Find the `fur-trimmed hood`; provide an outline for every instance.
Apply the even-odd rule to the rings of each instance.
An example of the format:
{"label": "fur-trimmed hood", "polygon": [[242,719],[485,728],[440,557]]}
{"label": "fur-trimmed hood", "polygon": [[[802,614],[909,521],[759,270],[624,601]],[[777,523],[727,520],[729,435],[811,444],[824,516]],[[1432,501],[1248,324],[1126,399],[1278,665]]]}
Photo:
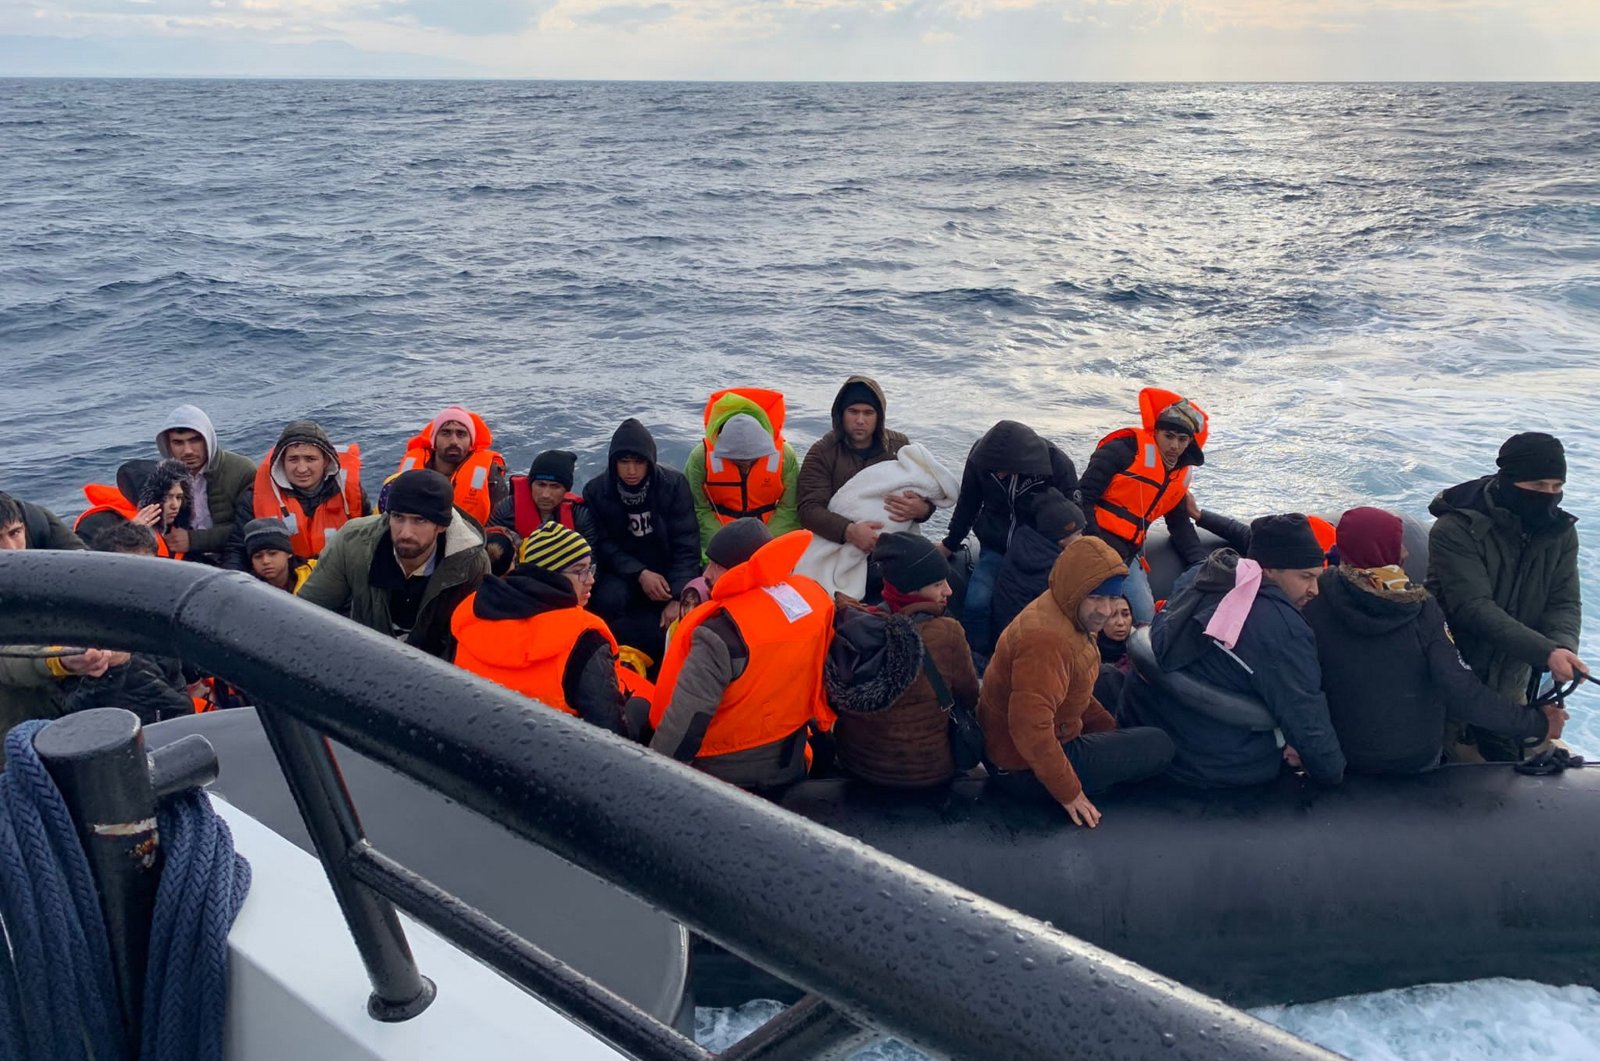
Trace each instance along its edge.
{"label": "fur-trimmed hood", "polygon": [[1358,633],[1370,636],[1384,633],[1415,621],[1428,597],[1426,590],[1414,585],[1402,590],[1392,590],[1374,586],[1361,570],[1347,565],[1339,565],[1324,572],[1319,581],[1320,595],[1326,599],[1325,606],[1331,609],[1345,626]]}
{"label": "fur-trimmed hood", "polygon": [[868,714],[888,709],[896,703],[916,679],[921,671],[924,647],[912,617],[903,614],[891,615],[862,605],[843,595],[836,597],[835,630],[824,665],[824,686],[830,707],[843,714]]}

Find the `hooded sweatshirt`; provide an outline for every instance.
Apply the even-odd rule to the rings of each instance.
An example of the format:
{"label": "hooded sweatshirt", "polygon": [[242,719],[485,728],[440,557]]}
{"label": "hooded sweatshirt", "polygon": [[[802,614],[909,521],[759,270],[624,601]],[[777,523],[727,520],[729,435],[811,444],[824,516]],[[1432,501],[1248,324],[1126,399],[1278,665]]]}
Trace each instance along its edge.
{"label": "hooded sweatshirt", "polygon": [[1321,577],[1319,595],[1307,604],[1302,614],[1315,633],[1325,695],[1338,740],[1352,771],[1363,773],[1417,773],[1440,762],[1446,717],[1484,727],[1520,741],[1536,742],[1545,738],[1549,726],[1542,712],[1495,695],[1465,667],[1449,637],[1439,605],[1420,586],[1394,590],[1377,586],[1358,569],[1342,565],[1328,569]]}
{"label": "hooded sweatshirt", "polygon": [[[1063,451],[1020,422],[1000,420],[973,445],[966,461],[959,496],[943,544],[953,552],[961,547],[969,532],[975,530],[982,548],[1004,554],[1021,519],[1017,509],[1032,494],[1053,486],[1069,499],[1076,499],[1079,485],[1074,465]],[[1011,473],[1004,479],[997,473]]]}
{"label": "hooded sweatshirt", "polygon": [[491,668],[507,671],[536,667],[571,649],[561,677],[561,689],[567,703],[586,721],[621,735],[625,733],[623,706],[625,698],[618,683],[614,651],[599,631],[585,630],[573,645],[523,638],[502,637],[496,627],[579,606],[567,577],[525,565],[503,577],[487,576],[475,594],[458,606],[452,620],[452,631],[457,641],[456,664],[476,673],[484,673],[473,665],[480,660]]}
{"label": "hooded sweatshirt", "polygon": [[1574,517],[1561,510],[1551,524],[1530,531],[1498,499],[1494,475],[1445,489],[1431,503],[1430,512],[1439,518],[1430,530],[1427,587],[1439,603],[1465,662],[1482,681],[1504,698],[1522,701],[1533,670],[1543,670],[1550,652],[1561,646],[1576,651],[1583,618],[1577,563],[1578,541]]}
{"label": "hooded sweatshirt", "polygon": [[[886,401],[881,388],[874,379],[856,374],[848,378],[834,399],[831,411],[832,429],[810,447],[801,466],[796,485],[797,513],[801,526],[828,541],[844,544],[850,520],[827,508],[835,493],[857,473],[874,464],[895,459],[900,449],[910,443],[906,435],[886,428]],[[854,449],[842,427],[846,395],[858,384],[875,396],[878,415],[876,430],[869,446],[863,450]]]}
{"label": "hooded sweatshirt", "polygon": [[166,432],[173,429],[196,430],[205,440],[208,458],[202,470],[193,480],[193,509],[190,519],[190,554],[220,554],[228,544],[233,527],[235,509],[239,496],[252,481],[255,473],[254,463],[245,456],[219,448],[216,432],[208,416],[195,405],[186,404],[178,406],[166,419],[156,435],[157,449],[163,458],[173,457],[166,439]]}
{"label": "hooded sweatshirt", "polygon": [[[617,429],[610,443],[607,471],[585,483],[583,497],[595,520],[597,539],[596,548],[603,573],[636,580],[641,572],[649,569],[665,577],[675,598],[689,581],[701,574],[699,532],[688,482],[681,473],[658,464],[656,444],[648,429],[638,420],[630,418]],[[645,457],[648,467],[645,477],[636,489],[627,487],[616,472],[618,458],[627,452]]]}
{"label": "hooded sweatshirt", "polygon": [[[1151,625],[1151,645],[1163,671],[1179,671],[1212,687],[1261,701],[1277,724],[1285,742],[1295,748],[1311,778],[1326,785],[1341,782],[1346,763],[1334,732],[1323,690],[1315,636],[1301,613],[1275,584],[1263,579],[1233,651],[1227,651],[1203,633],[1223,597],[1233,588],[1239,556],[1222,548],[1178,578],[1167,605]],[[1142,724],[1157,725],[1169,732],[1177,749],[1169,774],[1178,780],[1203,786],[1246,786],[1274,780],[1282,768],[1281,748],[1273,732],[1259,732],[1227,724],[1170,697],[1141,679],[1129,679],[1134,717]]]}
{"label": "hooded sweatshirt", "polygon": [[[701,441],[691,452],[685,464],[685,472],[694,502],[702,551],[716,533],[723,526],[706,495],[705,486],[707,476],[706,441]],[[788,442],[784,441],[781,448],[783,493],[776,510],[767,521],[769,532],[775,538],[800,527],[797,506],[797,487],[800,463],[797,453]],[[744,414],[753,418],[771,435],[774,428],[767,413],[758,403],[740,394],[728,393],[717,399],[712,408],[707,438],[714,441],[724,424],[733,416]]]}
{"label": "hooded sweatshirt", "polygon": [[[341,491],[339,455],[329,436],[317,422],[308,419],[292,421],[285,426],[268,457],[273,483],[287,495],[293,495],[306,513],[312,512]],[[329,461],[323,480],[310,489],[302,491],[291,484],[283,465],[284,454],[287,448],[297,444],[309,444],[318,447]],[[256,517],[254,475],[252,471],[252,482],[239,494],[234,511],[233,525],[224,559],[224,566],[239,570],[248,570],[249,562],[244,546],[244,530],[247,524]],[[370,511],[367,495],[362,487],[360,510],[348,514],[352,519],[366,514]]]}
{"label": "hooded sweatshirt", "polygon": [[1029,770],[1059,803],[1069,803],[1082,794],[1082,786],[1062,746],[1084,734],[1116,730],[1116,721],[1092,695],[1100,664],[1098,645],[1078,619],[1078,609],[1090,592],[1110,577],[1127,574],[1126,566],[1108,544],[1086,536],[1067,545],[1051,570],[1048,591],[1029,604],[1001,634],[983,679],[978,712],[989,760],[1002,771]]}

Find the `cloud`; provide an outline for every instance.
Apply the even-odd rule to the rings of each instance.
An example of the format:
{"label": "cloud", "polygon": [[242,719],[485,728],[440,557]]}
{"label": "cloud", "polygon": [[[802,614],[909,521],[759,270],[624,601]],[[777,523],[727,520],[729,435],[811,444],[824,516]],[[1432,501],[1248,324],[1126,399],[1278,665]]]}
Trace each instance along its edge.
{"label": "cloud", "polygon": [[[1073,80],[1594,78],[1600,75],[1600,3],[1595,0],[569,0],[0,0],[0,34],[124,41],[182,37],[203,53],[209,42],[252,42],[266,54],[279,45],[337,42],[363,55],[390,53],[436,58],[439,73],[469,69],[509,76],[596,78],[963,79]],[[128,72],[110,65],[99,73]]]}
{"label": "cloud", "polygon": [[382,7],[386,13],[413,20],[420,26],[437,28],[467,35],[501,35],[519,32],[530,24],[553,5],[554,0],[394,0]]}
{"label": "cloud", "polygon": [[673,5],[668,3],[653,3],[649,4],[620,4],[596,9],[577,17],[579,21],[601,26],[633,27],[660,22],[671,17],[675,11]]}

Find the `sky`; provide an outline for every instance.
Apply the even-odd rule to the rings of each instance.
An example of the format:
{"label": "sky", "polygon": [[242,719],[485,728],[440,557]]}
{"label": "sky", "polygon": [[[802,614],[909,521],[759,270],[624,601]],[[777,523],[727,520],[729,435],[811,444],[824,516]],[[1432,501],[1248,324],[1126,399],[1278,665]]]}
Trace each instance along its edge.
{"label": "sky", "polygon": [[1600,0],[0,0],[0,76],[329,76],[739,80],[1600,80]]}

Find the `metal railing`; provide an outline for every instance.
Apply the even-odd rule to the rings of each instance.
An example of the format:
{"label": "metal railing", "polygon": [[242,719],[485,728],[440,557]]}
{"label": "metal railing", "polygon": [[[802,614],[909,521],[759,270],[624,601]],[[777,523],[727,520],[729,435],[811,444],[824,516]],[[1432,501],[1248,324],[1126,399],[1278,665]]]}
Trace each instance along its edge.
{"label": "metal railing", "polygon": [[323,734],[424,784],[636,896],[736,954],[815,995],[725,1057],[781,1059],[835,1055],[871,1028],[944,1058],[1032,1061],[1084,1055],[1138,1058],[1335,1057],[1272,1026],[943,880],[553,710],[531,709],[526,699],[238,574],[170,562],[97,553],[0,553],[0,642],[59,641],[176,655],[248,691],[254,699],[373,980],[375,1015],[392,1018],[423,1005],[429,986],[414,965],[392,902],[476,954],[624,1052],[639,1058],[709,1059],[708,1052],[367,846]]}

